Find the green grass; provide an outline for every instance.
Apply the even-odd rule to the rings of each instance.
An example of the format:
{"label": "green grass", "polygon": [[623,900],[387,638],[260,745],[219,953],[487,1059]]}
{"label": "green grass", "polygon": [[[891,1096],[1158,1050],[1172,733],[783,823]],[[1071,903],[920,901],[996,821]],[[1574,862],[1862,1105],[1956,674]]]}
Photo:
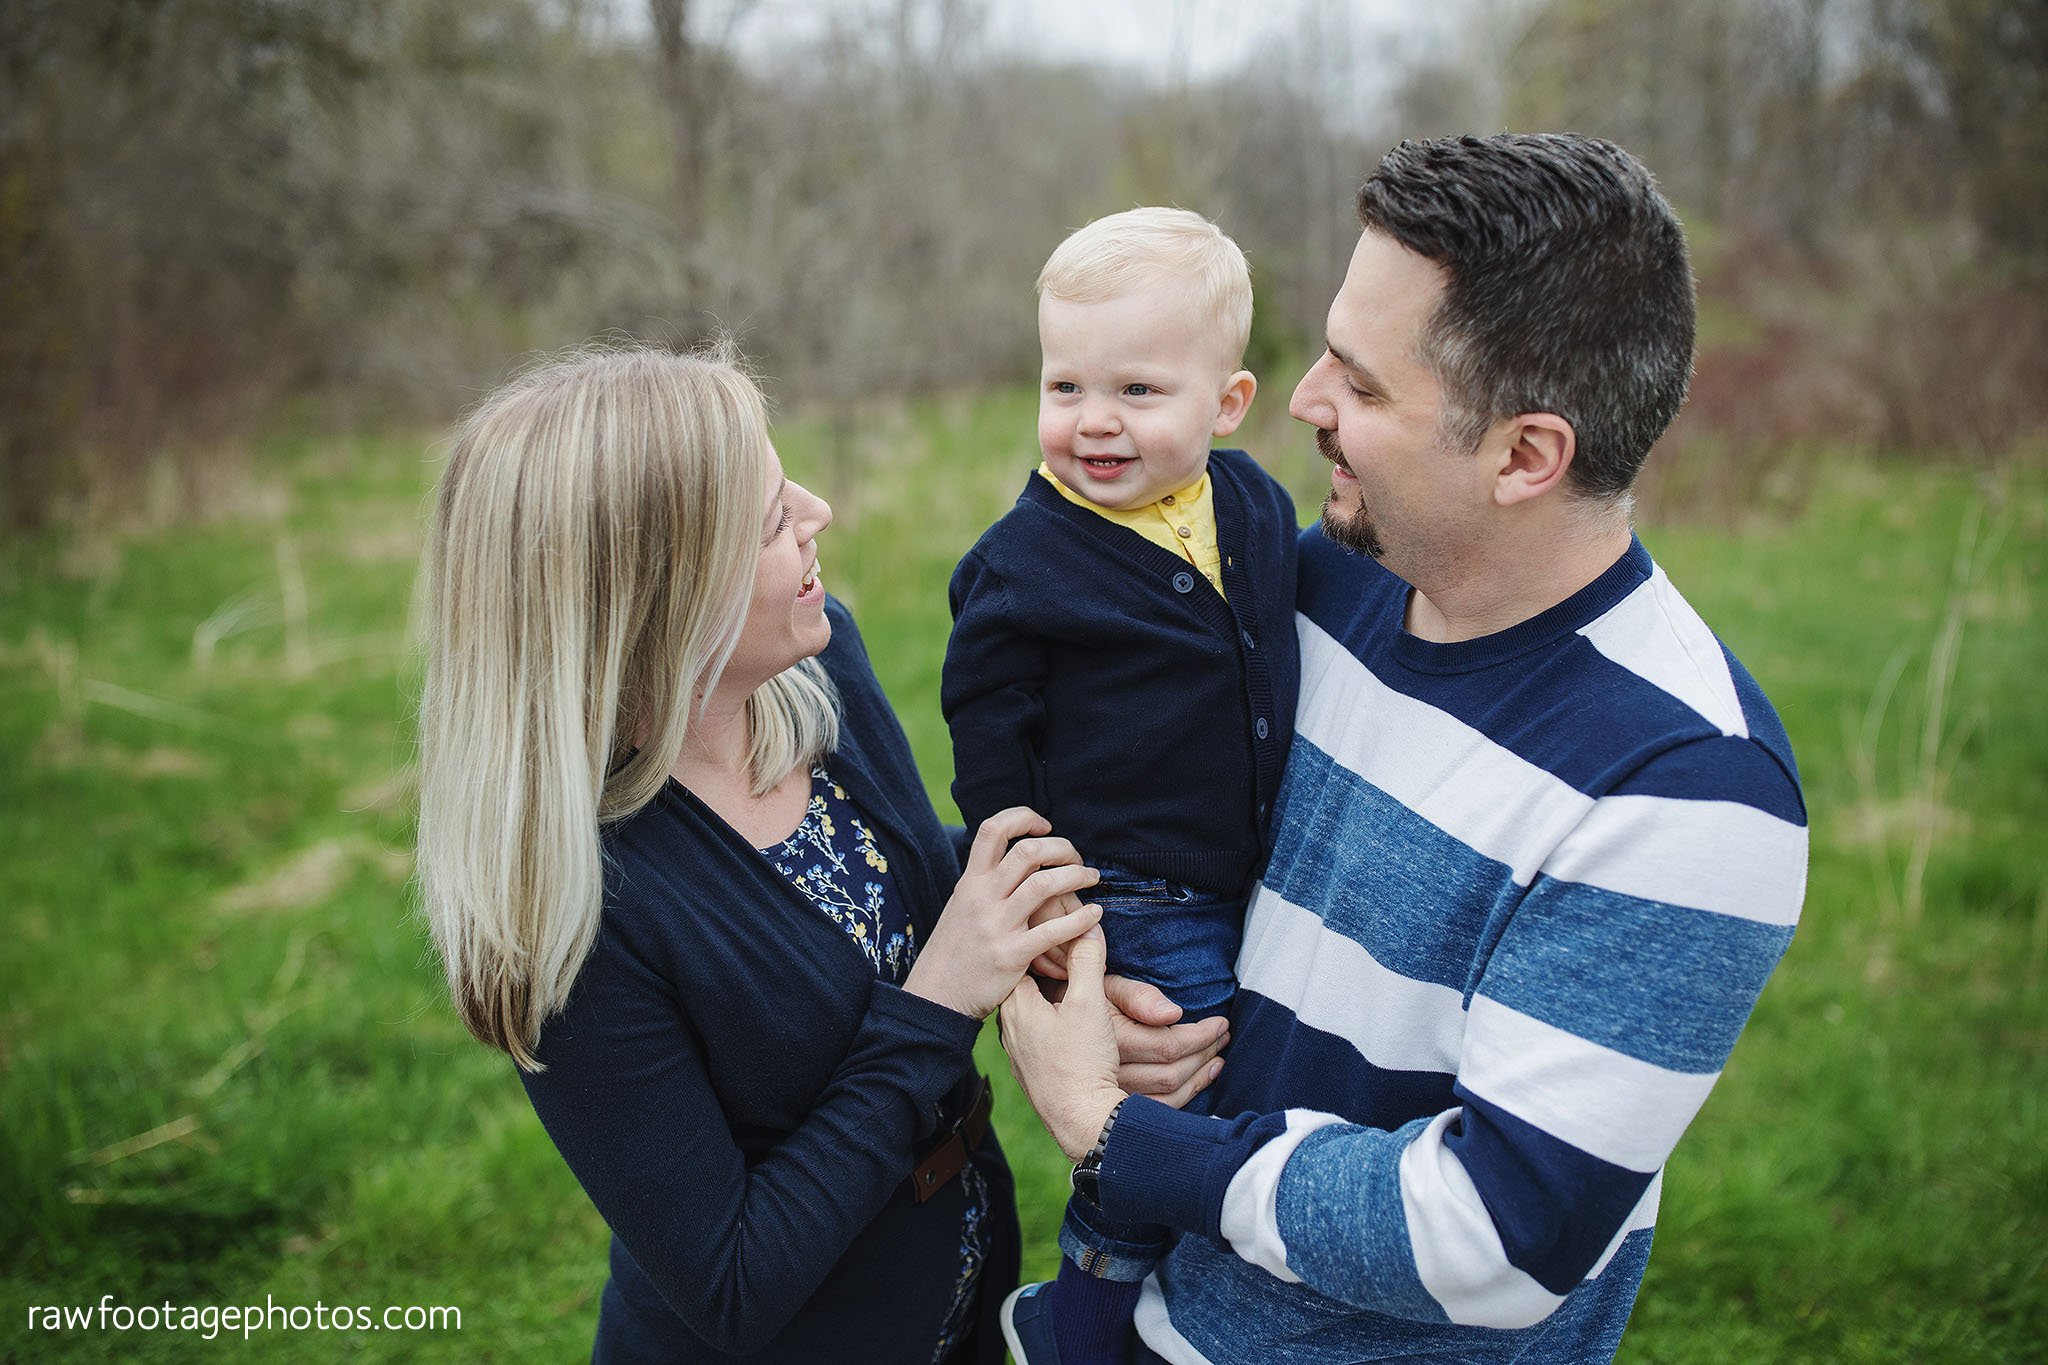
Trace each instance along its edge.
{"label": "green grass", "polygon": [[[604,1271],[602,1226],[533,1119],[506,1062],[470,1043],[452,1018],[410,908],[406,610],[433,451],[424,442],[280,443],[214,521],[0,547],[0,1125],[0,1359],[563,1359],[586,1352]],[[2035,693],[2048,661],[2039,603],[2048,548],[2048,478],[2037,461],[1989,475],[1790,451],[1812,465],[1811,495],[1793,519],[1729,530],[1649,526],[1643,537],[1674,579],[1770,690],[1792,732],[1813,808],[1813,867],[1805,921],[1727,1074],[1672,1163],[1652,1268],[1623,1355],[1634,1362],[2028,1359],[2048,1337],[2048,863],[2032,841],[2048,807],[2048,712]],[[788,467],[835,502],[823,560],[833,588],[852,602],[943,813],[950,765],[936,698],[952,562],[1015,492],[1033,458],[1028,394],[932,399],[840,433],[799,417],[777,433]],[[184,1333],[28,1332],[29,1305],[95,1303],[107,1292],[118,1302],[459,1305],[459,1333],[263,1333],[232,1347]],[[996,1120],[1019,1171],[1030,1272],[1049,1272],[1065,1167],[1005,1077]],[[1272,402],[1251,440],[1310,509],[1323,466]],[[982,1063],[1003,1076],[991,1036]]]}

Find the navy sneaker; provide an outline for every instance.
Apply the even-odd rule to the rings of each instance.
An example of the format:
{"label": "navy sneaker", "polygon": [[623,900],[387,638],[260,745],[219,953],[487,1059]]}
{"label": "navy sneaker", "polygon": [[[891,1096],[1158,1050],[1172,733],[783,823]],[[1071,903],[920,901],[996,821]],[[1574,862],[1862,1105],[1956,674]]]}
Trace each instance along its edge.
{"label": "navy sneaker", "polygon": [[1010,1293],[1001,1306],[999,1318],[1003,1336],[1016,1365],[1059,1365],[1060,1357],[1054,1334],[1049,1292],[1053,1282],[1037,1282],[1022,1286]]}

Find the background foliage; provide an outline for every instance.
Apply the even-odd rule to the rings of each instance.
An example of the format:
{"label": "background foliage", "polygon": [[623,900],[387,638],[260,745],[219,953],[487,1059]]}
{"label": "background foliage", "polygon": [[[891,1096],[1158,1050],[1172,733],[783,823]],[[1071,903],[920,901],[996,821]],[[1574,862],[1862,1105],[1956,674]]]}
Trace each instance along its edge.
{"label": "background foliage", "polygon": [[821,403],[847,443],[860,397],[1021,378],[1033,360],[1029,284],[1052,243],[1090,217],[1148,201],[1196,206],[1241,240],[1259,271],[1255,370],[1315,338],[1354,233],[1349,192],[1397,137],[1487,128],[1573,128],[1616,138],[1647,159],[1698,233],[1708,318],[1697,398],[1671,441],[1712,443],[1723,478],[1754,468],[1786,439],[1864,440],[1943,456],[1997,454],[2041,425],[2048,395],[2048,7],[2033,0],[1458,0],[1422,38],[1374,27],[1355,4],[1302,0],[1231,71],[1144,81],[1113,70],[1048,64],[990,36],[989,8],[975,0],[873,0],[816,7],[820,22],[742,62],[734,42],[787,8],[744,0],[139,0],[12,0],[0,26],[0,515],[28,525],[77,505],[190,509],[232,478],[236,440],[294,413],[334,430],[410,415],[437,421],[520,354],[616,329],[687,341],[716,326],[737,330],[786,397]]}

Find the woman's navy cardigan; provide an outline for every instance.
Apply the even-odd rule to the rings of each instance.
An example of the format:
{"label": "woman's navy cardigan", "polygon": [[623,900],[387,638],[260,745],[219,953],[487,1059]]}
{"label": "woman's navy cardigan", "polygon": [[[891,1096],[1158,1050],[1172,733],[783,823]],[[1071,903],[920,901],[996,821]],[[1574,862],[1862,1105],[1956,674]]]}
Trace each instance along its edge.
{"label": "woman's navy cardigan", "polygon": [[[594,1361],[929,1362],[959,1271],[964,1182],[956,1178],[925,1204],[914,1203],[906,1178],[946,1112],[957,1112],[971,1080],[978,1022],[880,981],[859,949],[718,816],[672,779],[649,806],[606,831],[606,889],[601,934],[563,1013],[545,1025],[537,1054],[546,1070],[521,1077],[546,1130],[614,1233]],[[874,827],[913,922],[927,935],[958,877],[958,865],[849,614],[828,601],[834,637],[822,658],[844,705],[840,747],[826,762]],[[1017,1229],[1011,1178],[991,1131],[975,1158],[989,1185],[995,1246],[983,1273],[978,1336],[957,1359],[999,1365],[1003,1347],[992,1315],[1016,1277]]]}

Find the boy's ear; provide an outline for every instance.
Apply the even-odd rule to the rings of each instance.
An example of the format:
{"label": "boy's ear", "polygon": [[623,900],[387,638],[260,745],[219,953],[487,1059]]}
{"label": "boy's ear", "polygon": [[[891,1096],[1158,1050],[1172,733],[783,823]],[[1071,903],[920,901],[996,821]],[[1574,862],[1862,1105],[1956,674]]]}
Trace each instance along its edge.
{"label": "boy's ear", "polygon": [[1226,437],[1232,434],[1242,422],[1256,393],[1257,383],[1255,376],[1245,370],[1239,370],[1229,377],[1222,392],[1219,412],[1212,428],[1212,437]]}

